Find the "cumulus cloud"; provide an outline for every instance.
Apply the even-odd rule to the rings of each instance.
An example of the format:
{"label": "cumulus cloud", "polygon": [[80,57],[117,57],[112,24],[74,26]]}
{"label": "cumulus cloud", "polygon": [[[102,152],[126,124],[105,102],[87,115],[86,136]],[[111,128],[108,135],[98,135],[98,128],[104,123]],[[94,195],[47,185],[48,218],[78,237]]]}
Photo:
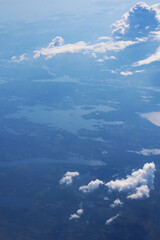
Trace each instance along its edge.
{"label": "cumulus cloud", "polygon": [[[154,175],[155,169],[155,165],[152,161],[152,163],[146,163],[143,167],[143,169],[140,169],[136,171],[133,171],[132,174],[127,176],[126,179],[118,179],[114,181],[113,180],[105,184],[109,189],[111,191],[115,190],[113,191],[125,192],[129,193],[129,195],[130,197],[132,193],[133,194],[139,193],[137,189],[138,188],[145,185],[151,188],[153,187]],[[144,196],[146,196],[145,194]]]}
{"label": "cumulus cloud", "polygon": [[160,149],[146,149],[144,148],[140,151],[130,151],[128,152],[133,152],[144,156],[159,155],[160,155]]}
{"label": "cumulus cloud", "polygon": [[14,56],[10,59],[13,61],[18,63],[29,59],[25,57],[25,54],[23,54],[18,57]]}
{"label": "cumulus cloud", "polygon": [[158,30],[157,29],[158,26],[159,28],[160,18],[160,4],[157,4],[150,6],[143,2],[139,2],[132,8],[126,13],[123,15],[121,19],[117,21],[112,25],[113,31],[113,35],[118,36],[122,36],[126,35],[128,37],[143,36],[147,36],[150,31]]}
{"label": "cumulus cloud", "polygon": [[105,198],[104,196],[104,200],[107,201],[110,199],[106,196]]}
{"label": "cumulus cloud", "polygon": [[128,21],[129,17],[129,13],[128,12],[124,14],[121,20],[116,21],[114,24],[112,24],[113,31],[112,32],[113,34],[117,34],[118,33],[124,35],[127,29],[129,29],[130,26],[129,25]]}
{"label": "cumulus cloud", "polygon": [[137,199],[148,198],[149,196],[150,190],[148,186],[147,185],[143,185],[139,187],[138,186],[135,190],[135,193],[134,193],[130,195],[129,194],[127,198],[130,199]]}
{"label": "cumulus cloud", "polygon": [[79,219],[81,217],[77,214],[72,214],[69,219],[70,220],[75,219]]}
{"label": "cumulus cloud", "polygon": [[121,215],[119,214],[117,214],[117,215],[105,221],[107,222],[104,224],[109,225]]}
{"label": "cumulus cloud", "polygon": [[143,38],[141,39],[136,39],[133,41],[122,41],[124,40],[117,41],[113,41],[113,39],[106,41],[102,41],[95,44],[89,44],[83,41],[81,41],[71,44],[64,44],[64,40],[60,37],[57,37],[52,40],[52,42],[45,48],[40,49],[42,50],[38,50],[34,51],[34,58],[36,59],[40,57],[40,56],[44,56],[47,59],[51,58],[59,54],[74,53],[81,53],[85,54],[89,53],[94,56],[96,56],[97,53],[105,53],[108,51],[119,51],[123,50],[128,47],[145,41],[147,40]]}
{"label": "cumulus cloud", "polygon": [[89,193],[92,192],[97,189],[102,185],[104,184],[104,182],[98,179],[94,180],[96,181],[92,181],[86,186],[84,185],[79,188],[79,190],[85,193]]}
{"label": "cumulus cloud", "polygon": [[113,208],[118,207],[118,206],[122,206],[123,204],[124,203],[119,200],[121,199],[117,199],[112,203],[114,204],[109,205]]}
{"label": "cumulus cloud", "polygon": [[77,172],[72,172],[68,171],[60,181],[59,180],[60,184],[62,184],[71,185],[73,181],[73,178],[77,177],[78,175],[79,177],[79,173]]}
{"label": "cumulus cloud", "polygon": [[79,219],[80,217],[83,213],[84,212],[83,209],[78,209],[76,213],[77,214],[71,214],[70,218],[68,219],[70,220],[75,219]]}

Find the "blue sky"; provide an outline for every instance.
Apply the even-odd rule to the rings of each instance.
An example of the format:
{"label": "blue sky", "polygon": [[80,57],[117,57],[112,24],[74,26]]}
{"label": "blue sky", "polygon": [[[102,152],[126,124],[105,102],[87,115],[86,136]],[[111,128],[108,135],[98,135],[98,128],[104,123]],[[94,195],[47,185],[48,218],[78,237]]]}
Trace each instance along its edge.
{"label": "blue sky", "polygon": [[[9,0],[0,0],[0,21],[17,20],[28,20],[47,18],[53,17],[57,14],[65,14],[82,15],[87,16],[94,14],[101,13],[102,17],[105,13],[106,20],[112,21],[111,20],[115,21],[117,18],[121,17],[124,12],[129,11],[127,10],[139,1],[135,0],[119,0],[121,1],[113,0],[85,0],[77,0],[79,1],[71,0],[68,1],[64,0]],[[150,1],[146,1],[147,4],[152,5],[158,2],[155,0]],[[101,21],[101,17],[99,14],[99,21]]]}

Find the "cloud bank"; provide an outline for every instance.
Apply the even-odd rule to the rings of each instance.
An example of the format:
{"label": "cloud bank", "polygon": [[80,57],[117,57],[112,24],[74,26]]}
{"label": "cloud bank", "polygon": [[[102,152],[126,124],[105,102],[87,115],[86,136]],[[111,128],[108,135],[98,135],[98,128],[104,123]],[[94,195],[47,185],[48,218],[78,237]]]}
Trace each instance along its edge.
{"label": "cloud bank", "polygon": [[71,185],[73,182],[73,178],[77,177],[78,175],[79,177],[79,172],[72,172],[68,171],[68,173],[67,171],[63,178],[59,181],[60,184]]}
{"label": "cloud bank", "polygon": [[[154,179],[155,165],[154,163],[146,163],[143,168],[136,171],[133,171],[132,174],[127,176],[126,179],[122,179],[113,181],[113,180],[105,184],[109,189],[111,191],[125,192],[129,193],[128,198],[140,198],[149,196],[148,187],[152,188]],[[143,192],[147,191],[146,192],[146,193]],[[147,185],[147,189],[146,187]]]}
{"label": "cloud bank", "polygon": [[[39,50],[34,51],[34,58],[36,59],[40,57],[40,56],[44,56],[47,59],[52,58],[57,55],[60,54],[72,54],[76,53],[91,54],[92,56],[96,56],[96,53],[105,53],[108,51],[119,51],[123,50],[128,47],[145,41],[147,40],[143,38],[141,39],[137,39],[133,41],[127,40],[129,41],[122,41],[124,40],[116,41],[112,40],[114,39],[108,40],[108,39],[97,43],[95,44],[90,44],[83,41],[81,41],[71,44],[64,44],[64,40],[62,37],[58,36],[57,37],[53,39],[51,43],[45,48],[43,48]],[[114,57],[110,57],[111,60]]]}

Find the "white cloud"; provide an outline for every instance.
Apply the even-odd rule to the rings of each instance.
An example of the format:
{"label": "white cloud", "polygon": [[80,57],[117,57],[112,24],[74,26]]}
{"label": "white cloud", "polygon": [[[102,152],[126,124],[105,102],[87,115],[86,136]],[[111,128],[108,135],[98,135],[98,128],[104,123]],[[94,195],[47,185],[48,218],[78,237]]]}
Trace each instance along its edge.
{"label": "white cloud", "polygon": [[99,37],[98,40],[99,41],[104,40],[108,40],[106,41],[112,40],[112,38],[107,36],[101,36],[103,37]]}
{"label": "white cloud", "polygon": [[143,167],[143,169],[140,169],[136,171],[133,171],[132,174],[127,176],[126,179],[122,179],[113,181],[113,180],[105,184],[109,189],[110,191],[112,190],[122,192],[128,192],[130,197],[130,193],[136,194],[137,192],[137,188],[142,187],[140,186],[146,185],[151,188],[153,187],[154,176],[155,168],[155,164],[153,163],[146,163]]}
{"label": "white cloud", "polygon": [[119,214],[117,214],[117,215],[105,221],[107,222],[104,224],[109,225],[121,215]]}
{"label": "white cloud", "polygon": [[124,76],[134,75],[133,74],[133,72],[129,71],[121,71],[120,74]]}
{"label": "white cloud", "polygon": [[84,212],[83,209],[78,209],[77,212],[78,215],[84,214],[82,213]]}
{"label": "white cloud", "polygon": [[91,181],[86,187],[85,185],[80,187],[79,190],[85,193],[93,192],[93,191],[97,189],[102,185],[104,184],[104,182],[98,179],[94,180],[96,181]]}
{"label": "white cloud", "polygon": [[130,76],[136,73],[142,73],[146,70],[138,70],[134,71],[130,72],[132,71],[122,71],[119,73],[123,76]]}
{"label": "white cloud", "polygon": [[118,72],[114,70],[111,70],[112,75],[113,74],[116,74]]}
{"label": "white cloud", "polygon": [[117,58],[114,56],[109,56],[111,57],[106,56],[105,55],[104,60],[115,60]]}
{"label": "white cloud", "polygon": [[118,206],[122,206],[123,204],[124,203],[119,200],[121,199],[117,199],[112,203],[114,204],[109,205],[113,208],[118,207]]}
{"label": "white cloud", "polygon": [[143,60],[141,60],[133,64],[133,66],[139,66],[151,64],[153,62],[160,61],[160,46],[156,51],[155,53]]}
{"label": "white cloud", "polygon": [[104,62],[104,60],[115,60],[117,58],[114,56],[104,56],[104,58],[100,58],[96,61],[99,62],[101,62],[99,63]]}
{"label": "white cloud", "polygon": [[68,171],[60,181],[59,180],[60,184],[62,184],[71,185],[73,181],[73,178],[79,176],[79,173],[77,172],[70,172]]}
{"label": "white cloud", "polygon": [[81,41],[71,44],[63,44],[63,39],[60,37],[55,37],[57,38],[53,39],[51,43],[45,48],[40,49],[42,50],[38,50],[34,51],[34,58],[36,59],[40,57],[40,56],[44,56],[46,59],[51,58],[59,54],[74,53],[81,53],[85,54],[90,53],[95,57],[97,52],[98,53],[105,53],[108,51],[119,51],[123,50],[128,47],[146,41],[146,39],[137,39],[133,41],[126,41],[120,40],[122,41],[116,41],[110,40],[106,42],[102,41],[92,45],[87,43],[83,41]]}
{"label": "white cloud", "polygon": [[160,41],[160,31],[154,31],[150,32],[150,37],[154,39],[152,40],[155,40]]}
{"label": "white cloud", "polygon": [[78,209],[76,213],[77,214],[71,214],[71,215],[69,219],[70,220],[75,219],[79,219],[82,214],[84,213],[83,209]]}
{"label": "white cloud", "polygon": [[113,34],[117,33],[115,34],[119,33],[123,35],[124,35],[127,29],[129,29],[130,26],[128,22],[129,16],[130,16],[128,12],[124,14],[121,20],[116,21],[114,24],[112,24],[113,31],[112,32]]}
{"label": "white cloud", "polygon": [[136,70],[135,73],[142,73],[146,71],[143,69],[141,70]]}
{"label": "white cloud", "polygon": [[139,115],[144,118],[145,118],[153,124],[160,127],[160,112],[148,112],[150,113],[145,113]]}
{"label": "white cloud", "polygon": [[105,198],[104,196],[104,200],[107,201],[110,199],[106,196]]}
{"label": "white cloud", "polygon": [[123,36],[129,33],[129,35],[133,36],[136,35],[147,35],[149,31],[153,31],[157,29],[158,26],[159,28],[160,16],[160,4],[157,4],[150,6],[143,2],[140,2],[138,3],[126,13],[123,15],[121,19],[112,24],[113,32],[114,36],[119,35]]}
{"label": "white cloud", "polygon": [[104,62],[104,59],[98,59],[97,62],[102,63],[100,62]]}
{"label": "white cloud", "polygon": [[18,57],[14,56],[10,59],[13,61],[18,63],[29,59],[25,57],[25,54],[23,54]]}
{"label": "white cloud", "polygon": [[144,156],[159,155],[160,155],[160,149],[144,149],[144,148],[140,151],[130,151],[128,152],[133,152]]}
{"label": "white cloud", "polygon": [[95,58],[97,58],[97,57],[96,53],[92,53],[91,56]]}
{"label": "white cloud", "polygon": [[135,190],[135,193],[134,193],[130,195],[129,194],[127,198],[130,199],[137,199],[148,198],[149,196],[150,190],[148,186],[147,185],[143,185],[139,187],[138,186]]}
{"label": "white cloud", "polygon": [[75,219],[79,219],[80,217],[80,216],[76,214],[72,214],[69,219],[70,220]]}
{"label": "white cloud", "polygon": [[[160,4],[157,4],[150,6],[143,2],[139,2],[141,3],[138,3],[126,13],[122,16],[121,20],[119,20],[112,25],[113,31],[113,35],[118,36],[125,37],[126,35],[129,40],[128,36],[131,39],[136,39],[136,37],[140,36],[141,38],[145,37],[147,42],[147,39],[158,40],[159,42],[160,38]],[[160,46],[155,52],[148,57],[134,63],[133,67],[146,65],[150,64],[154,62],[160,61]]]}

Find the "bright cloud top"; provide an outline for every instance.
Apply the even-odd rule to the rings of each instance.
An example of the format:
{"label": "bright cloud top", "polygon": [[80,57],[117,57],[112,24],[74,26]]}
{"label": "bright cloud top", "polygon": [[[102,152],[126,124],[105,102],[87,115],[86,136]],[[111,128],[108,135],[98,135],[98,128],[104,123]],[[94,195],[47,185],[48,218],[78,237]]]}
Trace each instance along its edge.
{"label": "bright cloud top", "polygon": [[79,173],[77,172],[72,172],[68,171],[60,181],[59,180],[60,184],[62,184],[71,185],[73,181],[73,178],[77,177],[78,175],[79,177]]}
{"label": "bright cloud top", "polygon": [[51,43],[45,48],[40,49],[42,50],[38,50],[34,51],[35,55],[34,56],[35,59],[40,58],[38,57],[43,56],[47,59],[51,58],[59,54],[64,54],[71,53],[69,54],[77,53],[81,53],[85,54],[88,53],[95,56],[96,53],[105,53],[108,51],[119,51],[123,50],[128,47],[145,41],[147,40],[143,38],[141,39],[137,39],[133,41],[114,41],[112,40],[102,41],[92,45],[93,44],[89,44],[83,41],[81,41],[71,44],[64,44],[64,39],[61,37],[57,36],[57,37],[53,39]]}
{"label": "bright cloud top", "polygon": [[121,199],[117,199],[112,203],[114,204],[109,205],[113,208],[118,207],[118,206],[122,206],[123,204],[124,203],[119,200]]}
{"label": "bright cloud top", "polygon": [[75,219],[79,219],[80,217],[83,213],[84,212],[83,209],[78,209],[76,213],[77,214],[72,214],[69,219],[70,220]]}
{"label": "bright cloud top", "polygon": [[151,31],[157,30],[157,27],[159,27],[160,19],[160,4],[157,4],[150,6],[143,2],[139,2],[132,8],[126,13],[123,15],[121,19],[115,22],[112,26],[113,30],[113,34],[116,36],[125,36],[123,35],[132,36],[136,36],[141,35],[146,36]]}
{"label": "bright cloud top", "polygon": [[107,222],[104,224],[109,225],[121,215],[119,214],[117,214],[117,215],[105,221]]}
{"label": "bright cloud top", "polygon": [[149,196],[150,190],[148,186],[147,185],[143,185],[141,186],[136,188],[135,193],[134,193],[130,195],[129,194],[127,198],[130,199],[137,199],[148,198]]}
{"label": "bright cloud top", "polygon": [[[130,193],[137,194],[136,196],[140,198],[144,197],[145,196],[149,196],[148,188],[150,187],[151,188],[153,187],[154,175],[155,177],[154,173],[156,169],[155,168],[155,164],[153,163],[146,163],[143,168],[136,171],[133,171],[132,174],[127,176],[126,179],[122,179],[113,181],[113,180],[105,184],[109,189],[111,191],[128,192],[130,197],[128,198],[132,198],[130,196],[134,197],[132,196],[134,195],[130,195]],[[143,186],[147,186],[148,187],[141,188],[139,188]],[[146,194],[144,194],[145,190],[146,192]],[[136,198],[135,195],[134,198]],[[143,190],[143,194],[142,193]],[[140,193],[141,191],[141,195]]]}
{"label": "bright cloud top", "polygon": [[94,180],[96,181],[91,181],[86,187],[85,185],[80,187],[79,190],[85,193],[89,193],[92,192],[97,189],[102,185],[104,184],[104,182],[98,179]]}

